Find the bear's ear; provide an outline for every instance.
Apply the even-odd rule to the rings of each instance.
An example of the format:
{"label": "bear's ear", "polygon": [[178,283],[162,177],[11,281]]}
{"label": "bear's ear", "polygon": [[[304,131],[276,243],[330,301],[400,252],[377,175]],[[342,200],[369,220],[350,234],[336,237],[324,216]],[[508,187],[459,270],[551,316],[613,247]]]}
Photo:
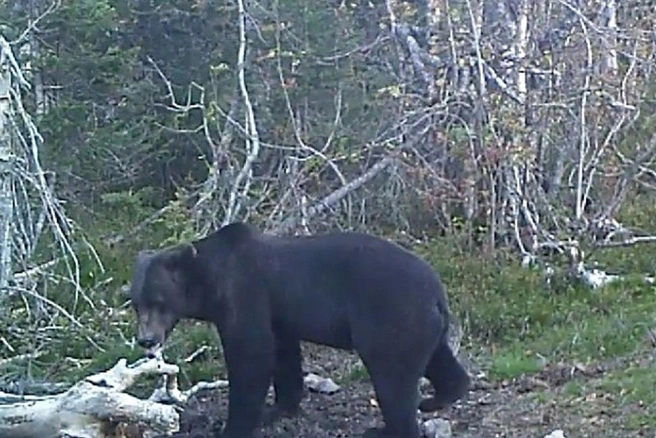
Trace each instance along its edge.
{"label": "bear's ear", "polygon": [[192,244],[194,243],[186,243],[188,244],[181,245],[181,249],[185,254],[185,256],[189,259],[194,259],[198,256],[198,252],[197,248]]}
{"label": "bear's ear", "polygon": [[174,283],[179,286],[183,287],[193,271],[193,264],[197,256],[197,250],[192,244],[182,244],[167,249],[158,254],[158,258],[162,261],[163,268],[167,271]]}
{"label": "bear's ear", "polygon": [[137,262],[137,264],[141,265],[146,263],[150,260],[152,259],[153,255],[155,255],[157,251],[149,249],[145,250],[143,250],[139,251],[136,258]]}
{"label": "bear's ear", "polygon": [[193,262],[198,255],[197,250],[193,244],[182,244],[169,249],[163,254],[165,265],[170,271],[174,272],[186,269],[190,262]]}

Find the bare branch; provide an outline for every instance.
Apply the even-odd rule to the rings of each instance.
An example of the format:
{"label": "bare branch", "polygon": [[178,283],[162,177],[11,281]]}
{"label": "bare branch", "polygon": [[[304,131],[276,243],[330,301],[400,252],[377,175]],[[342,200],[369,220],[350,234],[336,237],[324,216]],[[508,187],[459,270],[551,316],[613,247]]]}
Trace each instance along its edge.
{"label": "bare branch", "polygon": [[[248,154],[240,171],[236,177],[229,195],[227,210],[222,225],[226,225],[232,221],[241,208],[241,201],[248,194],[252,180],[251,175],[251,170],[253,162],[258,158],[260,150],[260,140],[256,122],[250,98],[245,79],[245,62],[247,46],[246,29],[246,13],[244,4],[244,0],[237,0],[239,15],[239,46],[237,62],[239,84],[246,111],[246,127],[249,137],[245,140],[248,150]],[[245,181],[243,188],[241,186],[244,179]]]}
{"label": "bare branch", "polygon": [[598,247],[608,248],[613,247],[626,247],[644,243],[656,243],[656,236],[635,236],[621,241],[604,241],[594,243]]}
{"label": "bare branch", "polygon": [[[343,198],[349,193],[359,188],[368,182],[394,162],[396,158],[393,156],[388,156],[382,159],[363,174],[322,199],[308,208],[304,220],[310,220],[332,206]],[[283,234],[292,231],[298,224],[298,217],[292,216],[273,228],[272,232]]]}
{"label": "bare branch", "polygon": [[[4,101],[10,105],[4,112],[9,115],[8,123],[1,127],[11,143],[10,155],[12,159],[9,174],[15,183],[2,193],[8,195],[15,209],[14,222],[13,237],[17,237],[14,230],[34,230],[30,232],[22,232],[22,238],[30,241],[20,243],[16,249],[24,248],[20,251],[13,251],[16,262],[26,266],[43,228],[46,223],[48,231],[52,233],[56,249],[68,270],[68,282],[75,287],[75,306],[80,296],[93,308],[94,304],[80,286],[80,269],[78,257],[73,247],[72,239],[75,231],[75,224],[66,214],[41,163],[40,156],[40,148],[43,141],[32,118],[25,109],[22,100],[22,89],[30,89],[30,84],[26,79],[6,39],[0,35],[0,72],[3,78],[8,78],[8,87],[3,91]],[[3,241],[2,246],[6,249],[11,247],[8,241]],[[30,222],[33,217],[40,217],[36,225]],[[40,201],[36,207],[33,199]],[[83,239],[88,248],[92,247]],[[33,213],[38,208],[39,214]]]}

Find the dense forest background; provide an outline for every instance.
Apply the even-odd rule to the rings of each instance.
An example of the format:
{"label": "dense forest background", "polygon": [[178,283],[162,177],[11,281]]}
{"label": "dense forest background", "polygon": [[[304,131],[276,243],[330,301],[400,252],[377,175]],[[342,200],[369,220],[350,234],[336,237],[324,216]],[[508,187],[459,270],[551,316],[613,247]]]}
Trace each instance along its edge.
{"label": "dense forest background", "polygon": [[[622,354],[642,344],[655,325],[653,286],[642,278],[654,274],[656,154],[656,12],[651,2],[603,0],[401,0],[341,1],[297,0],[53,0],[4,0],[0,2],[0,84],[1,272],[0,375],[3,382],[61,381],[109,365],[119,356],[135,357],[132,316],[125,291],[137,250],[193,239],[231,221],[243,220],[277,233],[312,233],[338,229],[367,230],[396,240],[428,257],[443,274],[464,334],[463,348],[478,352],[519,340],[542,339],[545,327],[570,327],[587,314],[596,322],[564,332],[556,344],[542,344],[542,354],[564,355],[576,348],[566,340],[585,329],[592,339],[580,356],[589,361],[600,355],[599,336],[611,336]],[[513,343],[491,366],[527,371],[524,351]],[[631,281],[604,295],[592,288],[613,273]],[[620,313],[634,317],[622,328],[599,318]],[[201,342],[189,334],[171,348],[192,349],[185,342]]]}

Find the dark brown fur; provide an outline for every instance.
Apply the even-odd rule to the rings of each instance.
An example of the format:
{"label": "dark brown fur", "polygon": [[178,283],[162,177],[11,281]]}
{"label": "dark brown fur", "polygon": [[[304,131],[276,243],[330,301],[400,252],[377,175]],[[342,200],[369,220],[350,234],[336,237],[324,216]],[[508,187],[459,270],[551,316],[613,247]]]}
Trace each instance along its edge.
{"label": "dark brown fur", "polygon": [[261,420],[265,395],[272,380],[276,396],[276,410],[290,414],[296,413],[303,394],[300,342],[305,341],[357,351],[371,376],[385,424],[385,428],[368,430],[365,437],[420,438],[416,417],[418,380],[424,375],[430,380],[436,394],[419,405],[422,410],[432,410],[449,404],[465,395],[469,386],[469,377],[447,345],[448,302],[439,277],[428,264],[391,242],[361,233],[334,233],[316,236],[277,237],[264,234],[244,224],[231,224],[198,241],[156,252],[143,252],[138,256],[130,295],[139,320],[138,336],[140,344],[148,349],[162,343],[181,318],[190,318],[214,323],[220,335],[230,383],[228,419],[222,436],[232,438],[251,438]]}

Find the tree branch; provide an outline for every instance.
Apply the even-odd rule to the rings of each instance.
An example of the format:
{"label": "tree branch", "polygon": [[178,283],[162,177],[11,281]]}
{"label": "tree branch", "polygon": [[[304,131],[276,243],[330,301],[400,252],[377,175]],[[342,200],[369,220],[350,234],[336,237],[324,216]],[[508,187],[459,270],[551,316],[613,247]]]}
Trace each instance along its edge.
{"label": "tree branch", "polygon": [[[382,159],[363,174],[362,175],[336,190],[308,208],[304,220],[308,221],[321,213],[342,199],[351,192],[361,187],[385,169],[397,159],[391,155]],[[295,214],[273,228],[272,232],[283,234],[290,232],[298,225],[299,217]]]}

